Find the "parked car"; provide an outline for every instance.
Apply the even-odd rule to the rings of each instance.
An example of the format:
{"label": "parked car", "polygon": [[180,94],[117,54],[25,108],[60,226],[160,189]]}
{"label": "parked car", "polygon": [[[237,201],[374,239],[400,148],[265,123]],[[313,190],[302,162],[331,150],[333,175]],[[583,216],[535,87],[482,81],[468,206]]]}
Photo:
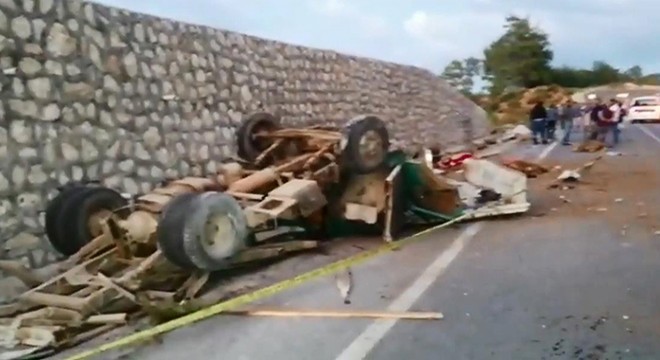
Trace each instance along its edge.
{"label": "parked car", "polygon": [[654,96],[648,96],[638,97],[631,99],[629,108],[626,117],[626,121],[633,123],[646,122],[660,122],[660,95],[656,95]]}

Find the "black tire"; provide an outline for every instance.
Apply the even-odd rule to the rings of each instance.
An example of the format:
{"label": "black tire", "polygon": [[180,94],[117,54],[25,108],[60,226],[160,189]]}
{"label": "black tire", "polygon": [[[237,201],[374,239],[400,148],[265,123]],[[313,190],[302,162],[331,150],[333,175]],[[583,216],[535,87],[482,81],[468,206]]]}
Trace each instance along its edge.
{"label": "black tire", "polygon": [[171,200],[165,207],[161,213],[156,232],[156,236],[159,247],[166,259],[176,266],[186,269],[194,269],[195,267],[186,255],[184,251],[182,237],[182,230],[185,225],[186,217],[193,208],[191,204],[195,198],[200,194],[194,193],[186,193],[178,196]]}
{"label": "black tire", "polygon": [[[347,123],[342,132],[341,148],[342,152],[342,165],[347,169],[358,174],[366,174],[371,173],[381,168],[384,164],[386,160],[389,147],[389,134],[384,122],[376,116],[368,115],[362,115],[351,120]],[[361,143],[364,139],[372,142],[369,157],[361,151]]]}
{"label": "black tire", "polygon": [[61,206],[61,210],[57,218],[55,226],[57,230],[58,244],[56,249],[64,255],[69,256],[75,254],[83,246],[92,240],[92,235],[90,231],[88,223],[90,216],[101,210],[106,210],[113,211],[128,206],[128,201],[119,193],[111,189],[99,186],[93,186],[82,189],[64,200]]}
{"label": "black tire", "polygon": [[[186,254],[197,269],[209,271],[221,270],[229,266],[232,257],[247,247],[248,239],[250,233],[243,210],[238,202],[231,196],[216,192],[207,192],[198,196],[193,203],[194,207],[188,215],[183,232],[183,246]],[[222,223],[211,223],[221,219],[226,221],[228,226],[222,229]],[[215,248],[215,254],[205,244],[221,245]],[[215,225],[215,236],[208,231],[211,225]],[[221,244],[214,242],[221,239]]]}
{"label": "black tire", "polygon": [[45,230],[47,238],[55,250],[62,253],[62,246],[58,232],[57,220],[60,213],[61,213],[63,204],[71,197],[83,190],[87,188],[84,184],[76,183],[71,183],[63,186],[60,191],[47,205],[45,212]]}
{"label": "black tire", "polygon": [[245,160],[251,162],[253,161],[270,145],[268,141],[261,141],[259,142],[254,139],[254,135],[260,131],[273,131],[280,128],[279,120],[273,115],[269,113],[262,112],[249,115],[242,123],[236,133],[237,151],[239,156]]}

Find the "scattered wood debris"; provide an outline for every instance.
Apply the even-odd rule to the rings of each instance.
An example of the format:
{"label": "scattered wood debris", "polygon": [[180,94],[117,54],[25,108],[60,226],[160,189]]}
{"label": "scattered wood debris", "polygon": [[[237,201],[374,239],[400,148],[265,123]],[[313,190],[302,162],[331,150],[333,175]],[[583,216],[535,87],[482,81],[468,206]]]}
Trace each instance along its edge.
{"label": "scattered wood debris", "polygon": [[527,161],[521,160],[514,160],[510,161],[506,161],[502,164],[510,168],[521,172],[525,174],[529,178],[535,178],[548,172],[550,172],[548,168],[542,165],[535,163]]}
{"label": "scattered wood debris", "polygon": [[[13,351],[11,357],[70,347],[130,322],[134,318],[148,316],[159,322],[179,317],[209,305],[201,296],[212,272],[238,269],[320,247],[320,241],[293,239],[278,241],[260,236],[267,231],[280,228],[278,220],[300,221],[306,230],[324,226],[325,208],[329,201],[322,190],[340,182],[340,175],[347,171],[365,177],[390,166],[389,137],[385,123],[373,116],[359,116],[349,122],[343,129],[316,127],[301,129],[281,128],[273,115],[259,112],[245,120],[236,135],[240,158],[236,163],[222,165],[220,171],[211,178],[189,177],[168,182],[146,194],[132,198],[98,184],[72,183],[62,189],[46,217],[49,240],[67,259],[57,264],[53,276],[46,278],[15,262],[0,261],[0,269],[20,279],[29,289],[17,297],[13,303],[0,306],[0,345]],[[385,215],[387,224],[384,233],[390,234],[403,225],[395,211],[403,212],[402,162],[386,173],[379,185],[386,191],[360,193],[360,198],[370,196],[380,204],[372,218]],[[454,213],[459,204],[458,189],[443,183],[429,168],[422,166],[419,174],[420,203],[426,208],[442,213]],[[300,316],[441,319],[442,313],[415,313],[257,310],[230,313],[245,316]],[[350,269],[336,279],[344,303],[349,304],[353,285],[353,276]],[[547,169],[539,165],[517,161],[516,165],[528,175],[546,173]],[[462,154],[449,165],[460,165],[473,155]],[[95,211],[83,213],[82,201]],[[55,218],[67,220],[56,224],[48,222]],[[169,95],[164,95],[165,100],[177,100]],[[483,141],[484,146],[498,141]]]}
{"label": "scattered wood debris", "polygon": [[604,149],[606,145],[602,142],[597,140],[588,140],[584,142],[575,147],[574,151],[577,152],[581,152],[592,153],[600,151]]}
{"label": "scattered wood debris", "polygon": [[439,312],[417,312],[413,311],[405,312],[383,311],[349,310],[351,311],[341,310],[294,310],[272,309],[247,309],[249,310],[228,311],[222,312],[221,315],[246,316],[285,317],[312,317],[335,318],[362,318],[385,319],[425,320],[439,320],[444,318],[443,314]]}
{"label": "scattered wood debris", "polygon": [[547,187],[551,189],[555,189],[560,188],[565,189],[567,188],[561,185],[564,183],[578,183],[582,177],[584,173],[588,172],[595,164],[598,160],[602,159],[602,155],[600,155],[595,158],[585,163],[579,167],[575,169],[569,170],[565,170],[551,183]]}

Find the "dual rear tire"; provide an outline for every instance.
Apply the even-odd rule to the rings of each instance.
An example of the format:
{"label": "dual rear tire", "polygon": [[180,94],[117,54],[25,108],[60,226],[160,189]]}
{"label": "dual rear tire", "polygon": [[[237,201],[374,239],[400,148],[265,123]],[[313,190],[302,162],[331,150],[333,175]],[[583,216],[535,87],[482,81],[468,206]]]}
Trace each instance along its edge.
{"label": "dual rear tire", "polygon": [[[352,119],[342,128],[340,145],[342,166],[349,172],[357,174],[368,174],[380,169],[385,163],[390,143],[389,134],[384,122],[378,117],[371,115],[362,115]],[[272,142],[265,139],[258,139],[256,135],[263,132],[271,132],[281,129],[280,120],[270,113],[254,113],[247,117],[236,132],[236,142],[239,156],[249,162],[253,162]]]}
{"label": "dual rear tire", "polygon": [[90,226],[90,220],[94,215],[103,211],[108,212],[120,211],[128,206],[128,200],[116,191],[98,185],[71,183],[64,186],[62,190],[48,203],[45,214],[45,226],[46,234],[50,243],[56,251],[65,256],[70,256],[74,254],[95,237]]}
{"label": "dual rear tire", "polygon": [[[165,257],[172,263],[182,268],[209,271],[221,270],[231,265],[232,258],[247,246],[251,235],[242,208],[234,198],[226,194],[215,192],[189,193],[180,195],[170,201],[162,211],[156,233],[157,242]],[[46,235],[54,249],[62,255],[70,256],[76,253],[96,236],[90,220],[97,214],[104,212],[124,212],[121,217],[128,216],[128,200],[116,191],[102,186],[72,183],[63,187],[59,194],[48,203],[45,216]]]}

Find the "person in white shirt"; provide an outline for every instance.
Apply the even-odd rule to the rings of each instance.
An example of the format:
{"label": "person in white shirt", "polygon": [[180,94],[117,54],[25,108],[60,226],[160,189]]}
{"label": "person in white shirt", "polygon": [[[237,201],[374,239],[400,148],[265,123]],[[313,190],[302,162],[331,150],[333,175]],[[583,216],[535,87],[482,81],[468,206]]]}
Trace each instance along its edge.
{"label": "person in white shirt", "polygon": [[615,98],[610,99],[609,108],[613,115],[614,123],[612,124],[613,144],[614,146],[618,145],[620,132],[619,124],[622,117],[621,115],[623,110],[620,104]]}

